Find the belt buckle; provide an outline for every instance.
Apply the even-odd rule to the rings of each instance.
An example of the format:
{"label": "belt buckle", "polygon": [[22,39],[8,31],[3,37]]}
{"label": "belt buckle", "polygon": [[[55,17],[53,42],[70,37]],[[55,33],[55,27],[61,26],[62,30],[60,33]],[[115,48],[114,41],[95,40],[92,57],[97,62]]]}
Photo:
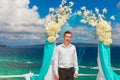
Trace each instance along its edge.
{"label": "belt buckle", "polygon": [[65,68],[66,70],[70,70],[70,68]]}

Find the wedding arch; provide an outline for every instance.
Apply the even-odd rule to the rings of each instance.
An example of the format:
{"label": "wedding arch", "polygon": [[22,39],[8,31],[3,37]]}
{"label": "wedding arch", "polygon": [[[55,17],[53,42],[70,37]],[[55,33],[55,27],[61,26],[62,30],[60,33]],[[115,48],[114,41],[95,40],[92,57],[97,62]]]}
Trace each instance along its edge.
{"label": "wedding arch", "polygon": [[[35,79],[34,77],[31,77],[31,80],[43,80],[45,76],[46,75],[50,65],[56,43],[56,39],[59,37],[59,33],[61,29],[68,19],[74,14],[75,14],[82,17],[83,18],[79,21],[82,23],[91,25],[96,27],[96,33],[98,37],[99,42],[98,45],[98,66],[100,67],[99,69],[99,73],[102,73],[102,75],[97,75],[100,77],[100,76],[104,76],[104,79],[103,78],[102,80],[115,80],[120,80],[120,76],[115,73],[114,72],[111,67],[110,54],[110,44],[112,43],[111,34],[111,24],[110,22],[106,20],[104,15],[107,11],[108,10],[104,9],[103,8],[102,13],[99,13],[99,9],[97,8],[96,7],[94,12],[90,11],[92,10],[87,10],[85,6],[81,7],[81,9],[74,13],[72,13],[71,7],[73,6],[73,2],[69,2],[69,5],[64,5],[66,4],[66,0],[62,0],[62,2],[58,8],[57,9],[51,8],[48,10],[50,11],[48,16],[46,16],[50,18],[48,19],[44,19],[43,21],[46,25],[46,30],[48,38],[47,39],[44,48],[44,55],[41,69],[40,70],[39,76]],[[113,17],[112,15],[110,19],[114,19],[114,15]],[[98,79],[101,80],[101,78]]]}

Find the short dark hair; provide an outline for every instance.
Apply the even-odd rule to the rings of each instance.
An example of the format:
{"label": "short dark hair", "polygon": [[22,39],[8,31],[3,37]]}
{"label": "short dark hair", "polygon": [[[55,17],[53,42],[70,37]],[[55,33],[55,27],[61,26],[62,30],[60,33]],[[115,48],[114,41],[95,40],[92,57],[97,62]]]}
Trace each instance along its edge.
{"label": "short dark hair", "polygon": [[71,34],[71,35],[73,34],[69,31],[65,31],[64,33],[64,37],[66,34]]}

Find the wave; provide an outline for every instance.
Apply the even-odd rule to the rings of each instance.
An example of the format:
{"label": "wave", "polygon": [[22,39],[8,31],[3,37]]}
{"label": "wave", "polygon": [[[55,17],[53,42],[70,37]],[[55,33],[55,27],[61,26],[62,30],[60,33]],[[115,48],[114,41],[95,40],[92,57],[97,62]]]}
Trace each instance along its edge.
{"label": "wave", "polygon": [[[98,66],[92,66],[94,67],[88,66],[79,66],[79,68],[84,68],[95,69],[93,70],[98,69],[99,69]],[[112,67],[113,70],[120,70],[120,68]]]}
{"label": "wave", "polygon": [[87,68],[89,66],[79,66],[79,68]]}
{"label": "wave", "polygon": [[113,70],[120,70],[120,68],[118,68],[112,67]]}
{"label": "wave", "polygon": [[98,66],[94,66],[96,67],[92,67],[89,69],[98,69]]}
{"label": "wave", "polygon": [[25,63],[27,63],[29,64],[33,63],[29,61]]}

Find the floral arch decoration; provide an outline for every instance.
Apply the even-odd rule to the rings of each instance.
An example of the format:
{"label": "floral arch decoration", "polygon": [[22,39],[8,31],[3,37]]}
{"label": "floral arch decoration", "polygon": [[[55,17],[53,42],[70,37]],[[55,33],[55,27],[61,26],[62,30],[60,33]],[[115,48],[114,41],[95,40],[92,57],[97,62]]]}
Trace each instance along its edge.
{"label": "floral arch decoration", "polygon": [[[98,35],[98,39],[99,41],[103,41],[104,44],[108,46],[112,43],[111,34],[111,22],[106,20],[104,19],[106,19],[104,15],[106,12],[107,14],[107,10],[105,8],[102,10],[102,14],[99,13],[99,9],[97,8],[95,8],[95,12],[94,12],[91,10],[87,10],[86,7],[83,6],[80,11],[79,9],[76,13],[72,13],[72,11],[71,7],[72,7],[74,3],[73,2],[69,2],[69,5],[67,6],[65,6],[66,0],[63,0],[63,1],[60,6],[56,9],[52,8],[49,9],[50,13],[49,14],[49,20],[45,20],[44,23],[45,21],[47,25],[46,26],[46,31],[48,36],[47,40],[50,42],[55,42],[58,37],[59,37],[59,33],[61,30],[62,25],[73,15],[71,14],[76,14],[80,16],[82,16],[83,19],[80,20],[81,23],[87,24],[87,23],[92,26],[95,26],[96,28],[96,34]],[[110,19],[113,20],[115,19],[114,16],[111,16]]]}
{"label": "floral arch decoration", "polygon": [[[97,8],[96,7],[94,12],[91,10],[87,10],[86,7],[82,7],[80,11],[79,9],[77,12],[74,13],[80,16],[82,16],[82,19],[79,21],[82,23],[91,25],[96,27],[96,33],[98,36],[99,44],[98,49],[98,54],[100,57],[101,69],[102,67],[103,75],[105,76],[106,80],[120,80],[120,77],[116,74],[113,71],[111,67],[110,56],[110,44],[112,43],[111,34],[111,22],[106,20],[106,17],[103,15],[108,11],[104,8],[102,11],[102,13],[99,13],[99,9]],[[44,47],[44,54],[42,66],[40,70],[39,77],[38,75],[37,80],[43,80],[49,68],[54,51],[56,39],[59,37],[59,33],[63,24],[73,15],[72,11],[71,7],[72,7],[74,3],[70,1],[68,5],[66,5],[66,0],[62,0],[61,4],[60,5],[57,9],[51,8],[49,10],[49,14],[50,15],[46,16],[50,18],[48,20],[47,18],[43,20],[46,25],[45,25],[46,27],[47,37],[48,35],[47,40]],[[114,16],[111,16],[110,19],[113,20],[115,19]],[[31,80],[35,80],[32,76],[31,79]]]}

